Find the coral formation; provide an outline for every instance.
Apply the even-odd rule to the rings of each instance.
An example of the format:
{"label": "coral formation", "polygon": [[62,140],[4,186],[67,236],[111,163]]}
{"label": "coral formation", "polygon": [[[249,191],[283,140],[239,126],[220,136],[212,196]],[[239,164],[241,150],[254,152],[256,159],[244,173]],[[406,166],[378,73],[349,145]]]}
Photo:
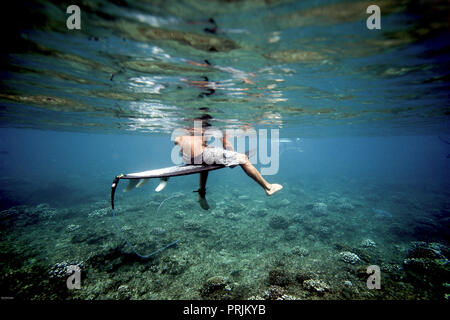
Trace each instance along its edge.
{"label": "coral formation", "polygon": [[308,279],[310,280],[305,280],[303,283],[304,288],[308,290],[319,294],[323,294],[328,291],[330,290],[330,286],[323,281],[322,280],[312,279]]}
{"label": "coral formation", "polygon": [[201,295],[210,299],[230,299],[233,293],[232,292],[233,288],[228,279],[222,276],[214,276],[207,279],[203,284],[200,290]]}
{"label": "coral formation", "polygon": [[351,252],[340,252],[340,259],[345,262],[351,264],[355,264],[360,261],[360,260],[359,256]]}
{"label": "coral formation", "polygon": [[318,203],[314,203],[311,210],[315,215],[320,216],[327,215],[328,213],[328,208],[327,204],[320,202],[316,202]]}
{"label": "coral formation", "polygon": [[373,240],[369,239],[364,239],[363,241],[362,239],[361,246],[367,248],[373,247],[376,247],[376,243]]}
{"label": "coral formation", "polygon": [[277,214],[271,217],[269,223],[270,226],[275,229],[286,229],[289,225],[289,221],[288,223],[287,219],[282,216]]}
{"label": "coral formation", "polygon": [[269,284],[278,286],[282,287],[287,285],[292,281],[291,279],[291,275],[287,272],[285,270],[281,269],[277,268],[279,269],[273,269],[269,271]]}
{"label": "coral formation", "polygon": [[[270,299],[279,300],[302,299],[368,299],[390,297],[402,299],[423,298],[444,299],[448,293],[448,247],[436,242],[413,242],[407,247],[394,233],[386,237],[377,236],[387,229],[377,223],[365,224],[367,208],[354,205],[354,209],[343,214],[337,206],[339,195],[327,202],[312,202],[318,197],[308,196],[310,191],[304,190],[307,205],[292,203],[272,209],[266,208],[266,200],[257,197],[243,201],[224,193],[224,200],[217,201],[209,213],[201,211],[193,200],[190,208],[182,202],[169,201],[159,215],[152,215],[165,197],[158,194],[148,199],[134,198],[117,209],[118,224],[134,246],[143,252],[149,252],[177,239],[180,243],[147,260],[135,256],[117,235],[106,217],[105,201],[81,205],[76,209],[57,209],[47,204],[11,207],[0,213],[0,225],[8,242],[3,243],[13,254],[2,253],[0,281],[18,296],[31,298],[47,296],[77,299],[163,299],[170,298],[219,299]],[[62,292],[55,288],[67,279],[66,266],[77,263],[83,271],[83,290]],[[379,265],[383,276],[383,291],[366,291],[367,266],[371,264]],[[14,279],[32,279],[25,276],[28,269],[38,270],[42,266],[48,279],[38,278],[35,283],[42,295],[30,286],[19,293]],[[23,255],[30,247],[18,245],[16,239],[45,248],[45,252],[32,249],[33,254],[19,262],[11,257]],[[345,264],[329,265],[330,256],[335,256]],[[358,202],[347,195],[348,202],[354,204]],[[209,197],[219,197],[222,193],[211,193]],[[6,245],[14,242],[16,247]]]}

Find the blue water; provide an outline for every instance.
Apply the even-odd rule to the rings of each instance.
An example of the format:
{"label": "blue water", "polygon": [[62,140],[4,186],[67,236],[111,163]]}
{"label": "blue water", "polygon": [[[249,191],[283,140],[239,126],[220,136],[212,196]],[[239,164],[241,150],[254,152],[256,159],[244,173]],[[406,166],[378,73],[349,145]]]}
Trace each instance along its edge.
{"label": "blue water", "polygon": [[[449,267],[449,108],[448,3],[436,1],[428,3],[381,1],[382,29],[376,31],[365,28],[365,8],[372,3],[360,1],[241,1],[185,1],[138,2],[98,1],[82,3],[82,30],[66,30],[66,5],[43,1],[11,8],[7,47],[1,52],[0,93],[0,150],[1,296],[28,299],[448,299]],[[211,208],[203,211],[197,202],[198,175],[171,178],[162,193],[153,192],[159,182],[153,179],[141,188],[124,193],[127,181],[120,182],[116,195],[117,232],[110,207],[111,184],[115,175],[172,166],[173,130],[193,125],[193,119],[207,114],[213,127],[221,129],[279,130],[279,170],[263,178],[284,187],[271,198],[237,166],[209,173],[206,196]],[[65,268],[73,263],[82,269],[82,290],[67,290]],[[379,264],[382,274],[382,290],[367,289],[367,266]],[[145,260],[134,254],[132,247],[143,255],[165,248]],[[259,158],[255,166],[259,171],[270,166]]]}

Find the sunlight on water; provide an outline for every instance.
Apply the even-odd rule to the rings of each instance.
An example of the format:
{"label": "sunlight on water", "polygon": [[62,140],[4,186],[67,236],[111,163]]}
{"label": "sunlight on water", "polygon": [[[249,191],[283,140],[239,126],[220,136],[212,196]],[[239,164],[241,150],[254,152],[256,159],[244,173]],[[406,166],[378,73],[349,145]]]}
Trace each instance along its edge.
{"label": "sunlight on water", "polygon": [[7,62],[1,76],[2,125],[41,128],[52,128],[102,132],[122,131],[165,133],[184,125],[207,109],[218,127],[236,127],[246,124],[295,129],[300,135],[360,135],[436,133],[443,129],[448,109],[448,94],[447,69],[440,66],[449,62],[444,54],[448,44],[448,10],[443,2],[424,4],[383,0],[378,4],[383,7],[383,28],[378,31],[368,30],[365,25],[367,1],[340,2],[324,1],[275,1],[268,4],[264,1],[232,2],[210,1],[153,1],[147,4],[140,1],[112,2],[101,1],[87,2],[82,9],[82,30],[66,30],[65,15],[54,14],[66,6],[41,0],[28,9],[20,9],[24,24],[16,22],[14,38],[5,57]]}

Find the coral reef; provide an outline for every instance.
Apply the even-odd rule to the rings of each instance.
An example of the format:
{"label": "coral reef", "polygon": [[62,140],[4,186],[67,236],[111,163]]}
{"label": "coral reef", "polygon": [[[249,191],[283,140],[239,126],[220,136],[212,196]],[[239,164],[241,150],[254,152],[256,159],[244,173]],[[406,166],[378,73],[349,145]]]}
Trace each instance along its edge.
{"label": "coral reef", "polygon": [[318,203],[314,203],[311,209],[311,210],[315,215],[319,216],[323,216],[328,214],[328,208],[327,204],[320,202],[316,202]]}
{"label": "coral reef", "polygon": [[291,253],[302,257],[303,256],[307,256],[309,255],[309,251],[308,249],[303,247],[296,246],[291,249]]}
{"label": "coral reef", "polygon": [[293,226],[289,226],[284,233],[284,234],[283,238],[287,241],[294,241],[298,236],[298,229]]}
{"label": "coral reef", "polygon": [[282,287],[287,285],[292,282],[292,278],[290,274],[284,270],[279,268],[277,269],[273,269],[269,271],[269,276],[268,278],[269,284],[278,286]]}
{"label": "coral reef", "polygon": [[66,269],[70,266],[74,266],[77,267],[81,270],[80,271],[84,269],[84,261],[76,261],[72,262],[66,261],[62,261],[51,266],[48,273],[49,273],[50,278],[56,278],[63,279],[67,278],[68,274],[68,269]]}
{"label": "coral reef", "polygon": [[355,264],[361,260],[358,255],[355,254],[351,252],[340,252],[339,255],[340,255],[340,259],[346,263],[353,264]]}
{"label": "coral reef", "polygon": [[289,206],[292,203],[287,199],[285,198],[281,200],[275,200],[277,201],[271,200],[269,200],[267,204],[270,208],[274,209],[278,209],[280,208]]}
{"label": "coral reef", "polygon": [[264,217],[268,214],[268,210],[265,208],[261,208],[263,209],[251,209],[249,213],[250,215],[258,217]]}
{"label": "coral reef", "polygon": [[203,284],[200,290],[201,295],[210,299],[230,299],[232,295],[232,289],[233,291],[232,285],[226,277],[220,276],[214,276],[207,279]]}
{"label": "coral reef", "polygon": [[88,213],[88,217],[91,218],[96,218],[103,217],[111,213],[109,208],[102,208],[100,209],[93,210],[93,211]]}
{"label": "coral reef", "polygon": [[[178,239],[177,244],[148,259],[142,259],[133,254],[115,231],[109,219],[104,199],[74,207],[57,209],[47,204],[12,207],[0,212],[0,224],[3,238],[0,265],[0,281],[11,296],[35,299],[260,299],[282,300],[303,299],[445,299],[449,294],[448,248],[443,241],[405,242],[405,236],[413,240],[414,233],[391,233],[380,218],[367,225],[368,213],[373,214],[372,203],[364,205],[365,197],[322,191],[320,187],[303,190],[304,203],[295,203],[288,193],[285,198],[274,198],[275,208],[270,207],[264,195],[240,199],[221,189],[209,192],[207,197],[219,199],[208,212],[202,211],[195,200],[183,202],[167,201],[158,215],[152,214],[166,197],[160,194],[132,197],[116,209],[120,229],[127,234],[130,242],[142,253],[150,252]],[[83,271],[82,290],[65,290],[66,269],[69,264],[78,264]],[[366,287],[367,265],[380,265],[383,291],[369,291]],[[413,230],[417,224],[432,223],[423,218],[409,220],[410,225],[397,219],[389,226],[398,225],[403,230]],[[343,203],[351,203],[354,208],[338,206]],[[343,263],[330,263],[330,256]],[[387,205],[383,205],[387,210],[398,212]]]}
{"label": "coral reef", "polygon": [[270,227],[274,228],[275,229],[286,229],[289,225],[289,223],[287,219],[280,215],[275,215],[271,217],[269,223]]}
{"label": "coral reef", "polygon": [[408,252],[408,256],[403,263],[403,267],[410,278],[424,286],[432,286],[435,290],[434,294],[443,296],[449,293],[448,283],[450,278],[450,264],[448,258],[450,252],[450,248],[442,244],[438,243],[412,242],[410,245]]}
{"label": "coral reef", "polygon": [[305,280],[303,283],[303,287],[308,290],[315,293],[319,294],[323,294],[328,291],[330,290],[330,286],[323,281],[322,280],[312,279],[308,279],[310,280]]}
{"label": "coral reef", "polygon": [[77,230],[80,228],[80,225],[71,224],[67,226],[67,230],[70,232]]}
{"label": "coral reef", "polygon": [[365,248],[376,247],[376,243],[373,240],[369,239],[364,239],[363,241],[362,239],[361,246]]}

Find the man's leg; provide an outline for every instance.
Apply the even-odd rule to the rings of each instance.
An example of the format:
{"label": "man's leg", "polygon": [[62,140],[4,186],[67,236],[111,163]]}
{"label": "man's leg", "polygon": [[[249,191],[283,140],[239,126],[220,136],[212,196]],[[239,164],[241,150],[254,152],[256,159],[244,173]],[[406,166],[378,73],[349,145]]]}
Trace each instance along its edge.
{"label": "man's leg", "polygon": [[240,165],[247,175],[256,181],[265,191],[267,195],[271,195],[280,190],[283,188],[280,184],[271,184],[266,181],[258,171],[250,162],[247,156],[242,154],[241,157],[240,161]]}
{"label": "man's leg", "polygon": [[200,187],[198,191],[199,195],[198,201],[200,205],[204,210],[208,210],[210,208],[205,197],[206,193],[206,186],[208,175],[208,171],[205,171],[200,173]]}

